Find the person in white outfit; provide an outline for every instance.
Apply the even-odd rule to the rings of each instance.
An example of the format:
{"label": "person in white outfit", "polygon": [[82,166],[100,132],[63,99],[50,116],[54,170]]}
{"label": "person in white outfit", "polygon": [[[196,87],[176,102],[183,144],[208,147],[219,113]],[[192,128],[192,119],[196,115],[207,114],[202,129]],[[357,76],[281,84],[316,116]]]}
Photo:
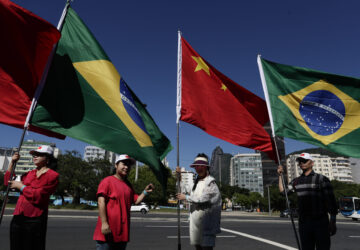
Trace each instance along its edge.
{"label": "person in white outfit", "polygon": [[221,233],[220,227],[221,209],[222,201],[219,189],[215,181],[214,177],[210,176],[209,169],[208,158],[206,154],[201,153],[197,155],[194,161],[189,167],[195,168],[197,175],[194,185],[189,196],[181,193],[177,193],[177,199],[182,200],[187,200],[190,204],[190,224],[189,228],[190,236],[190,244],[195,246],[196,250],[212,250],[215,245],[216,234]]}

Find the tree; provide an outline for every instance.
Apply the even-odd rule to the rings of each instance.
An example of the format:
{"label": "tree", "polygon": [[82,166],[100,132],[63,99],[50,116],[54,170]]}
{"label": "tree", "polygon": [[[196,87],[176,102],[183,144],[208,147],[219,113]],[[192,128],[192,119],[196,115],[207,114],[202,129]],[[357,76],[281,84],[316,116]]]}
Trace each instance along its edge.
{"label": "tree", "polygon": [[261,205],[264,204],[264,199],[261,195],[260,193],[256,192],[251,192],[249,195],[249,199],[252,207],[257,207],[261,208]]}
{"label": "tree", "polygon": [[[287,208],[285,194],[279,192],[278,184],[274,184],[269,187],[270,191],[271,210],[276,210],[281,211]],[[297,195],[293,192],[289,192],[288,195],[289,200],[291,208],[296,208],[297,206]],[[268,195],[267,188],[264,194],[264,198],[260,201],[261,207],[263,210],[268,211],[268,205],[269,207],[268,200]]]}
{"label": "tree", "polygon": [[249,195],[250,191],[247,189],[236,186],[224,185],[223,184],[220,188],[221,193],[223,201],[227,198],[227,199],[232,200],[235,193]]}
{"label": "tree", "polygon": [[3,191],[7,190],[5,189],[7,188],[3,185],[4,183],[4,173],[0,171],[0,205],[1,207],[3,202],[4,196]]}
{"label": "tree", "polygon": [[92,171],[90,173],[88,178],[88,182],[86,191],[84,194],[84,198],[87,200],[97,201],[96,193],[97,193],[98,186],[102,179],[103,179],[108,176],[113,174],[114,170],[115,170],[113,166],[108,160],[102,159],[95,159],[88,162],[88,164]]}
{"label": "tree", "polygon": [[245,207],[249,207],[251,204],[250,200],[248,196],[248,195],[237,193],[235,193],[233,199],[235,204],[238,204]]}
{"label": "tree", "polygon": [[340,197],[350,197],[354,196],[356,197],[360,197],[360,185],[358,184],[351,184],[340,182],[336,180],[331,181],[331,182],[336,200],[338,201]]}
{"label": "tree", "polygon": [[[167,190],[164,192],[161,184],[160,184],[151,170],[148,166],[145,165],[138,168],[138,179],[135,183],[135,168],[132,168],[129,174],[128,179],[133,185],[135,192],[139,194],[144,190],[145,186],[151,183],[155,186],[155,190],[150,194],[152,195],[147,196],[145,201],[150,204],[156,204],[154,205],[163,204],[168,204],[168,198],[176,193],[175,186],[176,179],[173,177],[169,168],[167,168],[168,172],[168,179]],[[165,197],[164,195],[165,192]]]}
{"label": "tree", "polygon": [[80,154],[76,151],[66,151],[65,155],[60,155],[58,159],[58,166],[57,171],[60,175],[59,180],[59,184],[57,189],[54,195],[59,195],[62,199],[64,205],[64,196],[69,195],[73,197],[73,204],[80,204],[80,198],[85,196],[86,193],[89,189],[89,183],[93,177],[92,176],[94,173],[90,164],[83,160],[82,159]]}
{"label": "tree", "polygon": [[4,185],[4,173],[0,171],[0,191],[5,191],[6,189],[6,187]]}

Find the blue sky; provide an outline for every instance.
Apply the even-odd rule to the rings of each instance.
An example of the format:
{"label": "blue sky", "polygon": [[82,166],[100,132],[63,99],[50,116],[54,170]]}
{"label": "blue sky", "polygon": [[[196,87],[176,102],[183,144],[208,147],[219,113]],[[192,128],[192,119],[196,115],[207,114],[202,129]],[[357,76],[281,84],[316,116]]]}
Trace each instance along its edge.
{"label": "blue sky", "polygon": [[[184,37],[197,52],[215,67],[236,82],[263,98],[264,97],[256,61],[258,53],[268,60],[291,65],[305,67],[347,76],[360,77],[360,28],[359,1],[337,1],[333,0],[303,1],[278,0],[274,1],[261,0],[243,1],[201,1],[167,1],[163,0],[153,1],[137,0],[127,1],[109,0],[101,1],[89,0],[85,1],[75,0],[71,5],[93,33],[108,55],[119,72],[141,100],[148,105],[148,109],[160,128],[172,142],[174,149],[167,157],[172,168],[176,163],[176,84],[177,50],[177,29],[181,30]],[[199,151],[210,155],[215,146],[220,146],[225,152],[234,154],[252,152],[248,149],[239,147],[210,136],[194,126],[181,122],[180,127],[180,165],[187,167]],[[52,23],[56,26],[65,4],[63,0],[24,0],[15,2]],[[64,141],[54,139],[28,132],[26,139],[35,139],[55,142],[61,150],[78,150],[82,155],[84,147],[88,144],[68,138]],[[18,146],[21,134],[21,130],[0,124],[0,146]],[[286,153],[313,146],[286,138]]]}

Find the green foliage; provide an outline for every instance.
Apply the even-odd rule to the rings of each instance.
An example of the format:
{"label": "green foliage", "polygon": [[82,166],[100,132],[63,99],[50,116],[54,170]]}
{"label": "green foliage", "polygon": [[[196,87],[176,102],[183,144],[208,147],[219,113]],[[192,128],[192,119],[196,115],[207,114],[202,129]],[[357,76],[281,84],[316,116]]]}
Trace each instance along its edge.
{"label": "green foliage", "polygon": [[331,182],[334,192],[335,197],[338,202],[340,197],[349,197],[353,196],[360,197],[360,185],[358,184],[349,184],[333,180]]}
{"label": "green foliage", "polygon": [[[113,174],[114,174],[114,167],[106,160],[98,159],[87,162],[83,160],[78,152],[74,151],[68,151],[64,154],[59,156],[58,161],[58,166],[57,171],[60,176],[60,181],[57,189],[55,195],[59,196],[64,200],[65,196],[73,196],[73,204],[67,205],[68,206],[79,206],[80,198],[84,198],[86,200],[96,201],[96,194],[98,186],[102,179]],[[162,187],[151,170],[148,166],[141,166],[139,169],[138,178],[137,182],[134,181],[135,177],[135,168],[131,168],[128,179],[133,186],[136,193],[140,194],[148,184],[153,183],[156,189],[148,196],[143,200],[150,204],[166,204],[169,196],[174,195],[175,193],[175,179],[172,175],[170,169],[168,169],[168,185],[167,190],[163,191]]]}
{"label": "green foliage", "polygon": [[167,204],[168,198],[174,195],[176,191],[175,192],[175,187],[176,179],[172,175],[170,170],[168,167],[168,183],[166,191],[164,192],[161,184],[160,184],[151,170],[148,166],[145,165],[138,168],[138,179],[135,183],[135,168],[132,168],[127,179],[131,182],[136,193],[140,194],[148,184],[152,183],[155,187],[154,191],[143,200],[149,204],[160,205]]}
{"label": "green foliage", "polygon": [[0,171],[0,191],[5,191],[6,189],[6,187],[4,185],[4,173]]}
{"label": "green foliage", "polygon": [[[273,185],[269,187],[270,195],[271,209],[274,210],[281,211],[287,208],[285,195],[284,193],[280,193],[278,186],[278,184],[273,184]],[[289,201],[291,207],[296,208],[297,206],[297,198],[296,194],[292,192],[288,194]],[[264,191],[264,204],[266,204],[266,206],[264,206],[264,210],[266,211],[270,210],[268,208],[268,192],[267,187]]]}
{"label": "green foliage", "polygon": [[89,162],[88,163],[88,164],[92,171],[90,173],[88,177],[88,180],[87,189],[85,193],[83,198],[87,200],[97,201],[96,195],[99,183],[101,182],[101,180],[110,175],[112,175],[114,168],[111,163],[107,160],[101,159],[96,159]]}
{"label": "green foliage", "polygon": [[90,186],[91,182],[94,186],[95,184],[93,180],[96,174],[91,165],[82,159],[79,153],[75,151],[67,151],[64,155],[60,155],[58,159],[58,166],[57,171],[60,175],[59,180],[59,184],[55,194],[63,198],[65,196],[73,196],[73,204],[80,204],[80,198],[88,195],[89,191],[93,191],[95,188]]}
{"label": "green foliage", "polygon": [[0,172],[0,205],[1,207],[4,199],[3,191],[7,190],[5,189],[7,188],[3,185],[4,183],[4,173],[2,172]]}
{"label": "green foliage", "polygon": [[249,195],[250,191],[247,189],[242,188],[237,186],[223,185],[220,188],[221,193],[222,197],[223,200],[227,199],[226,198],[231,200],[236,193],[238,194],[242,194]]}
{"label": "green foliage", "polygon": [[239,193],[235,193],[233,197],[233,201],[237,204],[242,206],[249,207],[251,206],[251,203],[248,195],[243,194]]}

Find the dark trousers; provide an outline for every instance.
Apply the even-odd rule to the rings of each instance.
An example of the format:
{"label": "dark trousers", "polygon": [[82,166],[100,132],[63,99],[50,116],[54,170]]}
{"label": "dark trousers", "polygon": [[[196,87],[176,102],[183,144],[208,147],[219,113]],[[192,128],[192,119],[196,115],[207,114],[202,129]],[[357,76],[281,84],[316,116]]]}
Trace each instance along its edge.
{"label": "dark trousers", "polygon": [[127,242],[110,242],[96,241],[96,250],[125,250],[127,245]]}
{"label": "dark trousers", "polygon": [[10,250],[45,250],[46,239],[47,219],[47,215],[45,212],[42,216],[36,217],[28,217],[21,215],[14,215],[10,227]]}
{"label": "dark trousers", "polygon": [[316,250],[329,250],[331,245],[330,241],[329,226],[329,220],[327,214],[318,218],[300,216],[299,221],[299,231],[302,248],[302,250],[314,250],[316,245]]}

